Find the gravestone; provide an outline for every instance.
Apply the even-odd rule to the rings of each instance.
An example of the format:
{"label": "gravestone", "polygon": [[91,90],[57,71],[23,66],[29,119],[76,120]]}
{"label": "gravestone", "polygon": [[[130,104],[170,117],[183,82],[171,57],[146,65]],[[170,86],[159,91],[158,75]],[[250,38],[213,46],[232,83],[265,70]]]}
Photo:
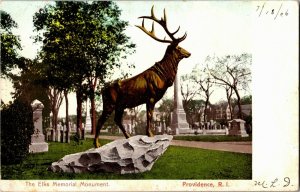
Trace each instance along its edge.
{"label": "gravestone", "polygon": [[61,125],[60,128],[60,142],[64,143],[64,125]]}
{"label": "gravestone", "polygon": [[241,119],[234,119],[231,121],[229,121],[229,127],[228,134],[231,135],[244,137],[248,137],[249,136],[246,132],[245,127],[245,121]]}
{"label": "gravestone", "polygon": [[86,116],[85,129],[85,133],[91,134],[92,127],[90,113],[89,99],[87,99],[86,108]]}
{"label": "gravestone", "polygon": [[71,130],[72,132],[76,132],[77,128],[77,125],[74,123]]}
{"label": "gravestone", "polygon": [[61,133],[60,135],[61,131],[60,133],[60,128],[57,127],[57,130],[54,132],[56,132],[56,136],[55,140],[56,142],[60,142]]}
{"label": "gravestone", "polygon": [[31,105],[33,110],[34,131],[34,132],[31,136],[31,143],[29,146],[29,152],[32,153],[47,152],[48,150],[48,143],[45,142],[45,135],[43,134],[42,123],[42,111],[44,107],[43,104],[39,101],[38,100],[34,100]]}
{"label": "gravestone", "polygon": [[179,80],[178,75],[176,75],[174,83],[174,110],[172,114],[172,116],[171,127],[173,131],[171,132],[178,134],[187,134],[192,133],[192,130],[190,129],[186,119],[186,114],[183,108],[182,103],[181,95],[179,87],[180,83]]}

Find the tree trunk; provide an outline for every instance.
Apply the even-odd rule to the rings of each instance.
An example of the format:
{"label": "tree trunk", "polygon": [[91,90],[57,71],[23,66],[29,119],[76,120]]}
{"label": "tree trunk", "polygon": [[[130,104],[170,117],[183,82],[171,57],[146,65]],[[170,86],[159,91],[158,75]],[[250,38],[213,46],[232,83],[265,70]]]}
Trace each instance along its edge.
{"label": "tree trunk", "polygon": [[93,94],[90,98],[91,102],[91,121],[92,127],[91,134],[94,135],[96,131],[96,116],[95,103],[95,99]]}
{"label": "tree trunk", "polygon": [[53,115],[52,120],[52,125],[55,131],[56,129],[57,131],[57,123],[58,117],[58,113],[62,100],[63,96],[62,98],[61,92],[56,89],[52,88],[49,88],[47,92],[49,98],[51,103],[51,111]]}
{"label": "tree trunk", "polygon": [[97,78],[96,78],[92,81],[90,81],[90,92],[91,108],[91,134],[94,135],[95,135],[96,131],[96,115],[95,98],[95,90],[97,83]]}
{"label": "tree trunk", "polygon": [[[64,91],[66,106],[66,131],[68,135],[70,134],[69,121],[68,106],[69,106],[68,99],[68,93],[66,90]],[[68,140],[68,137],[67,138]]]}
{"label": "tree trunk", "polygon": [[79,137],[83,139],[84,137],[82,133],[82,95],[81,91],[76,90],[78,91],[76,91],[77,107],[77,120],[76,125],[77,123],[77,129],[76,131],[79,136]]}
{"label": "tree trunk", "polygon": [[237,88],[233,88],[235,92],[237,97],[238,111],[238,118],[241,119],[242,119],[242,115],[241,102],[240,96],[238,92]]}
{"label": "tree trunk", "polygon": [[205,103],[204,116],[204,120],[206,130],[207,128],[207,123],[206,125],[208,111],[207,107],[208,105],[208,101],[210,100],[206,99]]}
{"label": "tree trunk", "polygon": [[228,103],[230,114],[230,120],[234,119],[233,118],[233,112],[231,102],[231,97],[228,98]]}
{"label": "tree trunk", "polygon": [[208,121],[207,120],[206,115],[207,117],[208,111],[207,113],[207,109],[209,102],[209,98],[210,96],[208,91],[206,89],[205,93],[206,97],[205,103],[204,118],[204,122]]}
{"label": "tree trunk", "polygon": [[58,113],[57,109],[53,108],[52,107],[52,112],[53,116],[52,121],[52,125],[55,131],[57,130],[57,121]]}
{"label": "tree trunk", "polygon": [[226,90],[227,99],[230,113],[230,118],[232,121],[233,117],[233,111],[231,103],[232,92],[232,88],[230,86],[229,88],[225,88]]}

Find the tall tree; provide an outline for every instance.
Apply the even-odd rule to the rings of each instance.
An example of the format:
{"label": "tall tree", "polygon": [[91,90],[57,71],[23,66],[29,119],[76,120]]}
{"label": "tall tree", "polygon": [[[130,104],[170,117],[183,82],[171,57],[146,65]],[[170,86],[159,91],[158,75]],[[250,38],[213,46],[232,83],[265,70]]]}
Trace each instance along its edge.
{"label": "tall tree", "polygon": [[[11,74],[8,76],[12,79],[14,90],[12,94],[14,99],[17,99],[29,105],[36,99],[40,101],[44,104],[43,117],[49,117],[50,113],[50,103],[49,99],[47,95],[48,90],[47,86],[47,82],[45,78],[40,72],[40,68],[41,66],[39,62],[35,59],[33,60],[22,57],[18,59],[20,72],[16,74]],[[47,126],[49,126],[48,123]]]}
{"label": "tall tree", "polygon": [[21,50],[20,38],[12,33],[12,29],[17,27],[18,26],[16,22],[12,19],[10,15],[4,11],[0,10],[1,26],[0,24],[1,40],[1,77],[7,76],[10,72],[13,69],[18,66],[18,50]]}
{"label": "tall tree", "polygon": [[187,75],[186,79],[187,78],[190,79],[191,84],[195,84],[194,85],[196,88],[193,89],[198,90],[196,93],[201,95],[204,99],[205,100],[204,107],[204,122],[206,122],[206,119],[208,111],[208,107],[210,103],[210,98],[213,92],[213,88],[212,90],[214,84],[213,79],[207,70],[208,69],[204,66],[199,64],[196,64],[191,73]]}
{"label": "tall tree", "polygon": [[[129,42],[129,38],[123,32],[128,24],[127,22],[120,20],[120,16],[121,12],[114,2],[101,1],[89,2],[73,2],[58,2],[54,5],[49,5],[35,14],[34,21],[36,30],[40,32],[36,40],[43,40],[43,58],[48,60],[48,63],[56,68],[58,73],[54,72],[57,79],[68,79],[68,82],[64,82],[64,90],[73,88],[76,92],[77,100],[77,116],[81,119],[81,112],[82,98],[84,94],[88,94],[91,101],[92,118],[92,133],[94,133],[96,121],[95,104],[95,94],[97,85],[103,85],[105,80],[111,75],[114,68],[121,68],[120,57],[124,58],[129,53],[133,53],[130,51],[135,45]],[[77,127],[81,126],[80,119],[78,119]]]}
{"label": "tall tree", "polygon": [[223,57],[209,56],[206,59],[207,67],[211,75],[216,81],[218,84],[230,87],[234,92],[237,98],[237,103],[239,111],[238,112],[238,118],[242,118],[241,99],[240,95],[240,91],[248,88],[248,85],[251,80],[251,71],[250,67],[252,63],[252,55],[246,53],[239,55],[228,55]]}
{"label": "tall tree", "polygon": [[193,73],[189,74],[188,74],[181,76],[180,86],[181,90],[181,92],[183,99],[183,107],[187,106],[194,98],[200,94],[200,90],[197,86],[193,80],[193,76],[197,75]]}

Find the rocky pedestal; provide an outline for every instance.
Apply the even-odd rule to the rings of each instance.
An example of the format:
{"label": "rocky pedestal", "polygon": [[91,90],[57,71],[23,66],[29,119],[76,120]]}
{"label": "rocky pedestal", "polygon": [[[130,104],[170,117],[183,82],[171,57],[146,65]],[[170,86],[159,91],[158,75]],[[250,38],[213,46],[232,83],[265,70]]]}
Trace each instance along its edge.
{"label": "rocky pedestal", "polygon": [[44,107],[42,103],[40,101],[36,100],[34,101],[33,101],[31,105],[33,109],[33,114],[34,128],[34,132],[31,136],[31,143],[29,146],[29,152],[32,153],[47,152],[48,150],[48,143],[45,142],[45,135],[43,134],[42,123],[42,111]]}
{"label": "rocky pedestal", "polygon": [[48,169],[49,171],[58,172],[78,173],[87,172],[110,172],[122,174],[133,173],[139,173],[151,170],[152,167],[156,160],[165,152],[171,141],[173,137],[169,135],[158,135],[153,137],[149,137],[141,135],[137,135],[129,138],[130,139],[122,139],[116,140],[103,146],[99,148],[94,148],[83,152],[67,155],[58,161],[53,163]]}

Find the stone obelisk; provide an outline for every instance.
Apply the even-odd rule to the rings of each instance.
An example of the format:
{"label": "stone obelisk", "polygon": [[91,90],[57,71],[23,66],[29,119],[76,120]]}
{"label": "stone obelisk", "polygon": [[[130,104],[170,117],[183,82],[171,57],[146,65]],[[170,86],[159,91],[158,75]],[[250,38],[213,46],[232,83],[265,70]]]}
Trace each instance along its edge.
{"label": "stone obelisk", "polygon": [[86,118],[85,129],[85,133],[87,133],[91,134],[91,125],[90,110],[89,103],[89,99],[87,99],[86,106]]}
{"label": "stone obelisk", "polygon": [[172,118],[171,127],[173,133],[178,134],[189,134],[191,131],[189,127],[189,125],[186,120],[186,114],[183,108],[182,103],[182,99],[179,87],[180,83],[179,81],[178,74],[177,74],[175,78],[174,85],[174,110],[172,114]]}

